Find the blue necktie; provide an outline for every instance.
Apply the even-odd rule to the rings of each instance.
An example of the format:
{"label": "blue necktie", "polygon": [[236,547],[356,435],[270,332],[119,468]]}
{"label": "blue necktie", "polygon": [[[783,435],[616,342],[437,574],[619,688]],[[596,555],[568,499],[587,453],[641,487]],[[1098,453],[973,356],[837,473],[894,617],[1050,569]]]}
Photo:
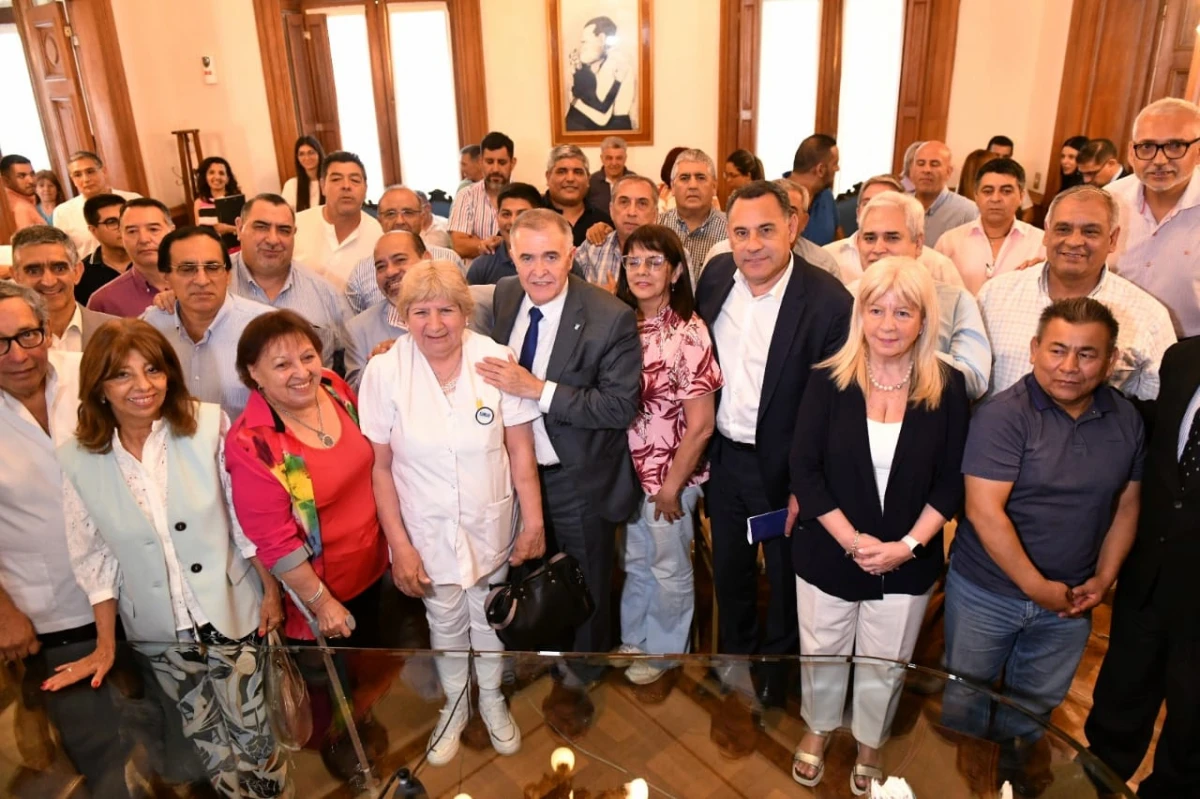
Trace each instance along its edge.
{"label": "blue necktie", "polygon": [[543,318],[543,314],[539,308],[531,307],[529,311],[530,323],[524,338],[519,358],[519,365],[531,372],[537,348],[539,322]]}

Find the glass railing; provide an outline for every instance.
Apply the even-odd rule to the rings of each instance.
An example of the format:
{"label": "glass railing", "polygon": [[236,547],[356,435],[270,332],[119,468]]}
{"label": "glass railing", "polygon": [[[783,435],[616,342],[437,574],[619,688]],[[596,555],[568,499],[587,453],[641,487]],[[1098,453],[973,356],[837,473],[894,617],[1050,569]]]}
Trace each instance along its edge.
{"label": "glass railing", "polygon": [[[489,799],[571,797],[848,797],[856,752],[850,719],[855,678],[849,678],[844,724],[826,742],[824,780],[813,790],[793,780],[793,754],[807,728],[801,716],[801,686],[825,685],[831,675],[867,668],[900,686],[889,737],[879,751],[879,767],[887,777],[902,779],[916,799],[1007,796],[1084,797],[1135,795],[1063,731],[1039,722],[1034,740],[1004,745],[954,732],[942,725],[943,690],[949,681],[968,694],[1006,705],[1005,700],[947,675],[915,666],[872,659],[832,658],[772,660],[698,656],[646,661],[667,670],[649,685],[632,684],[625,676],[630,661],[598,656],[503,653],[501,689],[521,738],[517,752],[499,754],[479,714],[474,680],[452,701],[472,711],[456,747],[440,745],[435,766],[427,753],[446,701],[439,678],[439,665],[475,674],[480,654],[415,651],[299,648],[264,652],[230,662],[230,671],[242,673],[235,696],[223,695],[229,679],[183,697],[163,688],[163,662],[173,665],[178,680],[200,653],[193,647],[175,647],[154,657],[124,645],[114,670],[96,693],[86,682],[52,698],[38,688],[41,675],[22,675],[20,665],[5,666],[0,695],[0,796],[22,797],[218,796],[209,785],[214,773],[234,780],[234,759],[221,760],[214,701],[261,736],[243,748],[283,743],[272,766],[286,784],[278,790],[253,784],[254,774],[242,772],[243,794],[309,797],[397,796]],[[553,703],[556,678],[565,674],[595,676],[586,693],[591,707],[579,728],[563,722]],[[294,713],[280,713],[280,658],[286,652],[306,688],[307,700]],[[776,706],[764,707],[755,696],[752,678],[769,669],[783,670],[788,688]],[[71,701],[93,702],[106,691],[112,702],[112,713],[99,719]],[[109,758],[97,763],[94,756],[107,746]],[[255,673],[255,660],[271,665]]]}

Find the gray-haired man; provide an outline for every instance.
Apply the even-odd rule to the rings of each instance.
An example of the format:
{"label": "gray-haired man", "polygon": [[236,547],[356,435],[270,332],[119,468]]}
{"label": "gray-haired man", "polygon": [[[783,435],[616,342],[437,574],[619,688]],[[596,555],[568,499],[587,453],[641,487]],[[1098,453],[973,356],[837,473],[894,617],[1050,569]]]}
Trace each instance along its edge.
{"label": "gray-haired man", "polygon": [[618,136],[608,136],[601,142],[600,151],[602,168],[591,174],[587,199],[588,204],[594,208],[601,209],[609,209],[612,199],[612,191],[623,176],[635,174],[626,167],[627,153],[627,145],[624,139]]}
{"label": "gray-haired man", "polygon": [[588,229],[600,221],[612,227],[612,221],[607,211],[590,205],[586,199],[589,186],[589,163],[587,157],[577,145],[558,145],[551,150],[547,162],[546,180],[548,189],[543,198],[547,206],[563,215],[572,227],[574,246],[579,247],[585,240]]}

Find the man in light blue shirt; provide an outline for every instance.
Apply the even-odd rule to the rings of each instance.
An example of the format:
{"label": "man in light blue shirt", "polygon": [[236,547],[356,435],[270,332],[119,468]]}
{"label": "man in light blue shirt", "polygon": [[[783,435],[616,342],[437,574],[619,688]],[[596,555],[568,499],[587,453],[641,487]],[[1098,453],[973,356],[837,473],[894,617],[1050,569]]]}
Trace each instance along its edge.
{"label": "man in light blue shirt", "polygon": [[231,294],[259,303],[296,312],[313,326],[322,342],[322,361],[327,368],[332,368],[335,352],[344,349],[344,323],[353,315],[344,297],[325,279],[293,261],[295,226],[295,213],[280,195],[260,194],[247,202],[242,211],[238,231],[241,251],[232,257],[233,270],[229,288]]}
{"label": "man in light blue shirt", "polygon": [[945,143],[938,141],[926,141],[916,150],[908,176],[915,187],[914,195],[925,208],[925,244],[933,248],[943,232],[975,220],[979,215],[979,209],[973,200],[954,193],[946,186],[953,169],[951,152]]}
{"label": "man in light blue shirt", "polygon": [[165,237],[159,246],[158,265],[176,299],[174,314],[151,306],[140,317],[163,333],[179,357],[190,393],[201,401],[219,404],[232,420],[241,414],[249,398],[249,389],[241,382],[235,367],[237,344],[247,324],[259,315],[273,311],[271,307],[228,293],[232,263],[220,239],[210,226],[190,226],[174,230]]}

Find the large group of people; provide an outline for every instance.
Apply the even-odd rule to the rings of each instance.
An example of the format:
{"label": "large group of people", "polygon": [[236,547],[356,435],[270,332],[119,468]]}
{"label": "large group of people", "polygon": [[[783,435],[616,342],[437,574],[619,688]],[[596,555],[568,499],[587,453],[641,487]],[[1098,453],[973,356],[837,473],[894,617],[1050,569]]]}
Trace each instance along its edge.
{"label": "large group of people", "polygon": [[[481,718],[497,753],[516,753],[522,738],[501,691],[503,646],[485,616],[486,595],[513,567],[561,551],[577,560],[596,607],[562,650],[619,655],[631,684],[655,685],[689,649],[695,604],[692,546],[698,523],[710,526],[720,654],[756,656],[872,656],[878,665],[801,663],[797,681],[785,659],[718,669],[728,699],[713,719],[713,739],[727,755],[747,753],[743,714],[783,702],[798,681],[806,732],[796,744],[792,777],[810,787],[825,777],[824,742],[842,724],[847,690],[857,755],[848,782],[857,796],[879,778],[903,676],[890,662],[911,660],[932,594],[945,591],[945,669],[1017,702],[1021,713],[953,681],[943,695],[944,725],[998,742],[1017,764],[1067,693],[1089,635],[1091,612],[1116,584],[1112,633],[1086,732],[1094,753],[1127,780],[1142,760],[1164,698],[1169,708],[1143,797],[1181,797],[1198,782],[1195,625],[1200,606],[1187,580],[1200,546],[1200,360],[1200,297],[1191,260],[1200,232],[1200,107],[1173,98],[1149,104],[1134,121],[1126,176],[1110,141],[1070,138],[1062,148],[1063,191],[1049,201],[1042,230],[1025,221],[1026,176],[1007,137],[995,137],[970,173],[969,195],[950,190],[953,155],[942,141],[914,142],[901,175],[876,175],[856,189],[853,234],[843,237],[832,188],[840,160],[835,139],[818,133],[802,141],[789,175],[770,182],[754,154],[740,149],[723,161],[729,201],[719,208],[717,163],[698,148],[673,148],[658,182],[628,170],[624,140],[605,138],[597,172],[576,145],[556,145],[546,160],[546,190],[513,181],[514,141],[496,131],[462,150],[463,181],[443,225],[423,192],[391,185],[369,209],[363,161],[304,136],[295,143],[296,174],[279,193],[247,194],[234,225],[211,216],[216,202],[242,193],[229,162],[214,156],[200,165],[195,225],[177,227],[164,203],[113,189],[98,154],[71,156],[72,199],[18,155],[0,163],[16,222],[11,280],[0,285],[0,654],[38,675],[67,754],[91,786],[117,785],[131,737],[94,738],[89,725],[120,716],[128,696],[101,688],[109,676],[140,666],[220,796],[286,796],[296,789],[261,702],[265,635],[382,647],[386,583],[423,602],[433,648],[481,653],[436,662],[445,704],[428,742],[428,763],[450,763],[467,723],[472,668]],[[542,709],[567,736],[583,735],[597,713],[587,691],[605,672],[599,661],[559,660]],[[749,519],[785,512],[778,534],[747,538]],[[626,571],[620,598],[612,595],[616,562]],[[120,640],[135,642],[137,662],[122,660]]]}

